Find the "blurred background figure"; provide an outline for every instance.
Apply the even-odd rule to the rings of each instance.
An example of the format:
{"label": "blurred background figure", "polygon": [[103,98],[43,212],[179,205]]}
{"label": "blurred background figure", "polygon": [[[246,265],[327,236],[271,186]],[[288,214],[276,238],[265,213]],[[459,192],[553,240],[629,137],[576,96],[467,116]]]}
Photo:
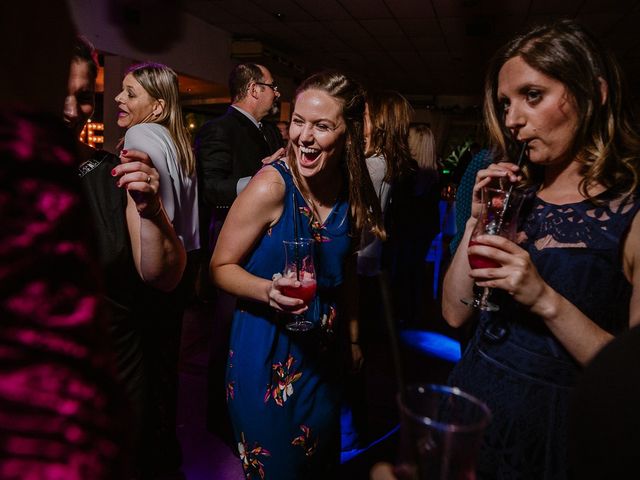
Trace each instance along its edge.
{"label": "blurred background figure", "polygon": [[289,139],[289,122],[282,121],[278,121],[276,125],[282,137],[283,141],[283,147],[286,147],[288,143]]}
{"label": "blurred background figure", "polygon": [[[140,412],[142,421],[142,431],[139,445],[141,450],[137,459],[143,479],[179,472],[181,454],[176,432],[176,420],[178,377],[178,362],[183,312],[192,293],[200,244],[198,224],[197,189],[194,158],[180,108],[177,74],[164,64],[145,63],[132,66],[122,81],[122,92],[115,97],[119,110],[117,124],[127,130],[124,139],[124,150],[137,150],[147,153],[156,170],[148,171],[139,162],[126,160],[112,171],[113,177],[119,177],[117,186],[127,189],[129,201],[139,203],[141,195],[158,193],[154,207],[144,211],[127,209],[128,225],[135,258],[135,242],[139,239],[143,248],[158,254],[158,260],[167,255],[176,255],[183,273],[156,288],[138,289],[135,300],[136,339],[125,338],[129,345],[125,348],[141,353],[142,371],[134,380],[141,394]],[[142,231],[136,231],[148,222],[159,222],[170,229],[162,243],[151,243]],[[173,243],[173,235],[179,239],[178,248],[167,249],[167,243]],[[141,278],[153,286],[153,280],[143,273]],[[161,271],[162,264],[158,262],[157,267]]]}
{"label": "blurred background figure", "polygon": [[[0,41],[6,46],[0,55],[5,74],[0,77],[0,214],[3,224],[0,234],[0,347],[2,358],[0,365],[0,479],[71,480],[129,478],[122,456],[127,447],[127,420],[121,393],[115,381],[107,337],[93,238],[77,178],[76,143],[60,119],[69,77],[74,32],[65,1],[40,2],[37,9],[31,2],[3,2],[0,6]],[[41,61],[25,61],[35,53],[47,60],[47,78],[43,83]]]}
{"label": "blurred background figure", "polygon": [[387,251],[395,314],[400,321],[423,326],[426,316],[426,300],[430,295],[425,258],[432,241],[440,230],[439,209],[440,195],[438,165],[435,147],[435,139],[430,128],[424,124],[410,126],[408,137],[410,152],[414,161],[413,168],[400,178],[394,189],[389,215],[391,221],[388,225],[389,241]]}
{"label": "blurred background figure", "polygon": [[[384,216],[391,199],[391,195],[394,183],[403,175],[415,165],[411,157],[407,139],[412,110],[407,100],[399,93],[391,91],[377,92],[367,92],[367,100],[365,114],[365,151],[367,167]],[[362,245],[358,255],[358,274],[362,277],[373,277],[381,272],[382,241],[375,237],[365,236],[362,241]]]}
{"label": "blurred background figure", "polygon": [[[397,180],[413,167],[407,139],[412,110],[406,99],[396,91],[368,91],[366,101],[364,119],[364,148],[367,170],[377,196],[385,225],[385,236],[381,237],[367,231],[363,232],[357,259],[357,267],[360,296],[359,317],[368,320],[362,324],[360,338],[366,355],[373,338],[382,334],[386,328],[382,314],[380,274],[383,269],[383,241],[387,238],[386,227],[392,220],[387,212]],[[343,417],[343,450],[348,451],[362,446],[368,440],[367,416],[368,403],[367,398],[366,373],[364,369],[359,375],[349,379],[347,384]]]}
{"label": "blurred background figure", "polygon": [[408,142],[411,155],[423,172],[428,173],[431,178],[437,181],[439,174],[439,163],[437,158],[436,143],[433,133],[427,124],[412,124],[409,129],[408,138]]}

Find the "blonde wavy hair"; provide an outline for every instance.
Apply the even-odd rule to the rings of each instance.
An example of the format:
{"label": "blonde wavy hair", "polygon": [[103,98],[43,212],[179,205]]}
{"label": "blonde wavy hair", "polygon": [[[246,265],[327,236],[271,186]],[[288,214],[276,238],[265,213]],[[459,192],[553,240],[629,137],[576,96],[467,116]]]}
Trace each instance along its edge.
{"label": "blonde wavy hair", "polygon": [[432,131],[427,124],[412,124],[409,129],[408,142],[411,154],[413,158],[421,169],[436,172],[438,172],[438,165],[436,151],[436,145],[435,138]]}
{"label": "blonde wavy hair", "polygon": [[155,99],[164,101],[164,107],[161,114],[157,117],[150,117],[145,119],[140,123],[157,123],[167,127],[175,144],[179,158],[179,163],[184,171],[189,175],[193,175],[195,171],[195,159],[188,131],[185,125],[179,100],[178,76],[174,70],[163,64],[146,62],[132,66],[127,70],[126,74],[132,74],[148,94]]}

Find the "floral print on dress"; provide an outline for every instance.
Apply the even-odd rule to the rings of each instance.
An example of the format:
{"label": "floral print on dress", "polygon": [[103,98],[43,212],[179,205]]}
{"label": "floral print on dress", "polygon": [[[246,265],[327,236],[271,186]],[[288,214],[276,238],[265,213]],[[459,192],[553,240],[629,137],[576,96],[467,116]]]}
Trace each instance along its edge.
{"label": "floral print on dress", "polygon": [[241,434],[241,440],[238,444],[238,450],[243,466],[245,477],[248,479],[257,478],[254,476],[258,475],[261,480],[265,478],[264,464],[260,460],[258,457],[263,456],[270,457],[270,452],[256,442],[254,442],[253,446],[250,450],[244,436],[244,431]]}
{"label": "floral print on dress", "polygon": [[333,328],[335,320],[337,315],[335,307],[331,305],[328,313],[324,313],[321,318],[321,327],[326,333],[331,334],[333,333]]}
{"label": "floral print on dress", "polygon": [[303,448],[305,456],[309,457],[313,455],[317,448],[318,442],[318,438],[312,438],[312,432],[311,428],[305,425],[300,425],[300,428],[303,434],[295,438],[294,438],[291,444],[295,446],[299,446]]}
{"label": "floral print on dress", "polygon": [[235,395],[235,381],[231,381],[227,383],[226,388],[226,399],[227,403],[230,399],[234,401]]}
{"label": "floral print on dress", "polygon": [[271,385],[267,389],[263,402],[267,403],[271,397],[278,406],[282,407],[287,400],[292,396],[294,391],[293,384],[301,378],[302,373],[293,371],[292,368],[295,361],[294,357],[290,355],[285,363],[280,362],[272,365],[272,376]]}
{"label": "floral print on dress", "polygon": [[[226,396],[226,400],[228,403],[230,399],[234,401],[235,395],[235,381],[229,381],[226,386],[225,389]],[[229,351],[229,355],[228,368],[231,369],[233,368],[232,360],[234,355],[234,351],[231,348]]]}
{"label": "floral print on dress", "polygon": [[305,206],[301,206],[299,209],[300,213],[309,219],[309,225],[311,230],[311,234],[313,238],[316,242],[322,243],[332,241],[329,237],[322,235],[323,231],[327,228],[317,220],[316,220],[312,212],[309,208]]}

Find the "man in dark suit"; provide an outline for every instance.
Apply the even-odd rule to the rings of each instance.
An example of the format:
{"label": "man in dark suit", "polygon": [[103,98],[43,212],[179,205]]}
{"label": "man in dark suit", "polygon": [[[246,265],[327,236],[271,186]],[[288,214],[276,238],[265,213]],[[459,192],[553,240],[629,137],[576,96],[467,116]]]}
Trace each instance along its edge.
{"label": "man in dark suit", "polygon": [[[270,72],[262,65],[247,63],[236,66],[229,76],[229,86],[232,104],[224,115],[203,125],[195,140],[195,147],[199,185],[200,211],[202,239],[200,244],[209,246],[209,253],[203,262],[199,288],[201,298],[211,299],[214,293],[208,281],[208,262],[216,239],[229,207],[254,174],[266,163],[273,161],[284,154],[282,137],[274,125],[261,123],[262,119],[277,109],[276,102],[280,95]],[[235,304],[235,298],[223,292],[217,292],[214,310],[214,330],[210,347],[208,379],[208,395],[207,424],[210,431],[217,433],[235,449],[235,444],[228,419],[225,414],[226,410],[224,379],[228,350],[228,340],[232,315]]]}
{"label": "man in dark suit", "polygon": [[247,63],[236,66],[229,77],[229,86],[232,104],[224,115],[203,125],[195,140],[201,198],[206,206],[212,209],[224,209],[229,207],[250,178],[262,165],[262,160],[273,155],[282,147],[282,139],[277,129],[270,124],[262,125],[261,120],[276,108],[276,102],[280,95],[271,74],[264,66]]}

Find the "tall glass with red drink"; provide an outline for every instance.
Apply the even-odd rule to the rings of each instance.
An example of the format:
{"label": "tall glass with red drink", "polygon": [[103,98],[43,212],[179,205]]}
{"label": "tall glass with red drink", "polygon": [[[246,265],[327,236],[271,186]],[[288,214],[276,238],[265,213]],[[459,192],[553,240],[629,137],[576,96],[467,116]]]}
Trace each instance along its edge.
{"label": "tall glass with red drink", "polygon": [[[307,306],[315,299],[317,285],[313,251],[313,239],[298,239],[294,241],[284,240],[283,244],[285,251],[285,265],[283,273],[283,277],[297,280],[301,283],[298,287],[286,286],[282,288],[282,293],[286,296],[303,300]],[[314,323],[303,315],[293,315],[292,320],[285,325],[287,329],[293,331],[306,331],[313,328]]]}
{"label": "tall glass with red drink", "polygon": [[[485,186],[481,191],[482,209],[469,241],[469,247],[480,244],[476,239],[479,235],[499,235],[511,240],[515,240],[519,212],[524,196],[521,192],[512,188],[504,189]],[[475,308],[488,311],[499,311],[499,306],[489,301],[491,289],[486,286],[482,292],[471,299],[461,299],[462,302]],[[472,269],[501,268],[500,264],[494,260],[477,254],[469,254],[469,263]]]}

